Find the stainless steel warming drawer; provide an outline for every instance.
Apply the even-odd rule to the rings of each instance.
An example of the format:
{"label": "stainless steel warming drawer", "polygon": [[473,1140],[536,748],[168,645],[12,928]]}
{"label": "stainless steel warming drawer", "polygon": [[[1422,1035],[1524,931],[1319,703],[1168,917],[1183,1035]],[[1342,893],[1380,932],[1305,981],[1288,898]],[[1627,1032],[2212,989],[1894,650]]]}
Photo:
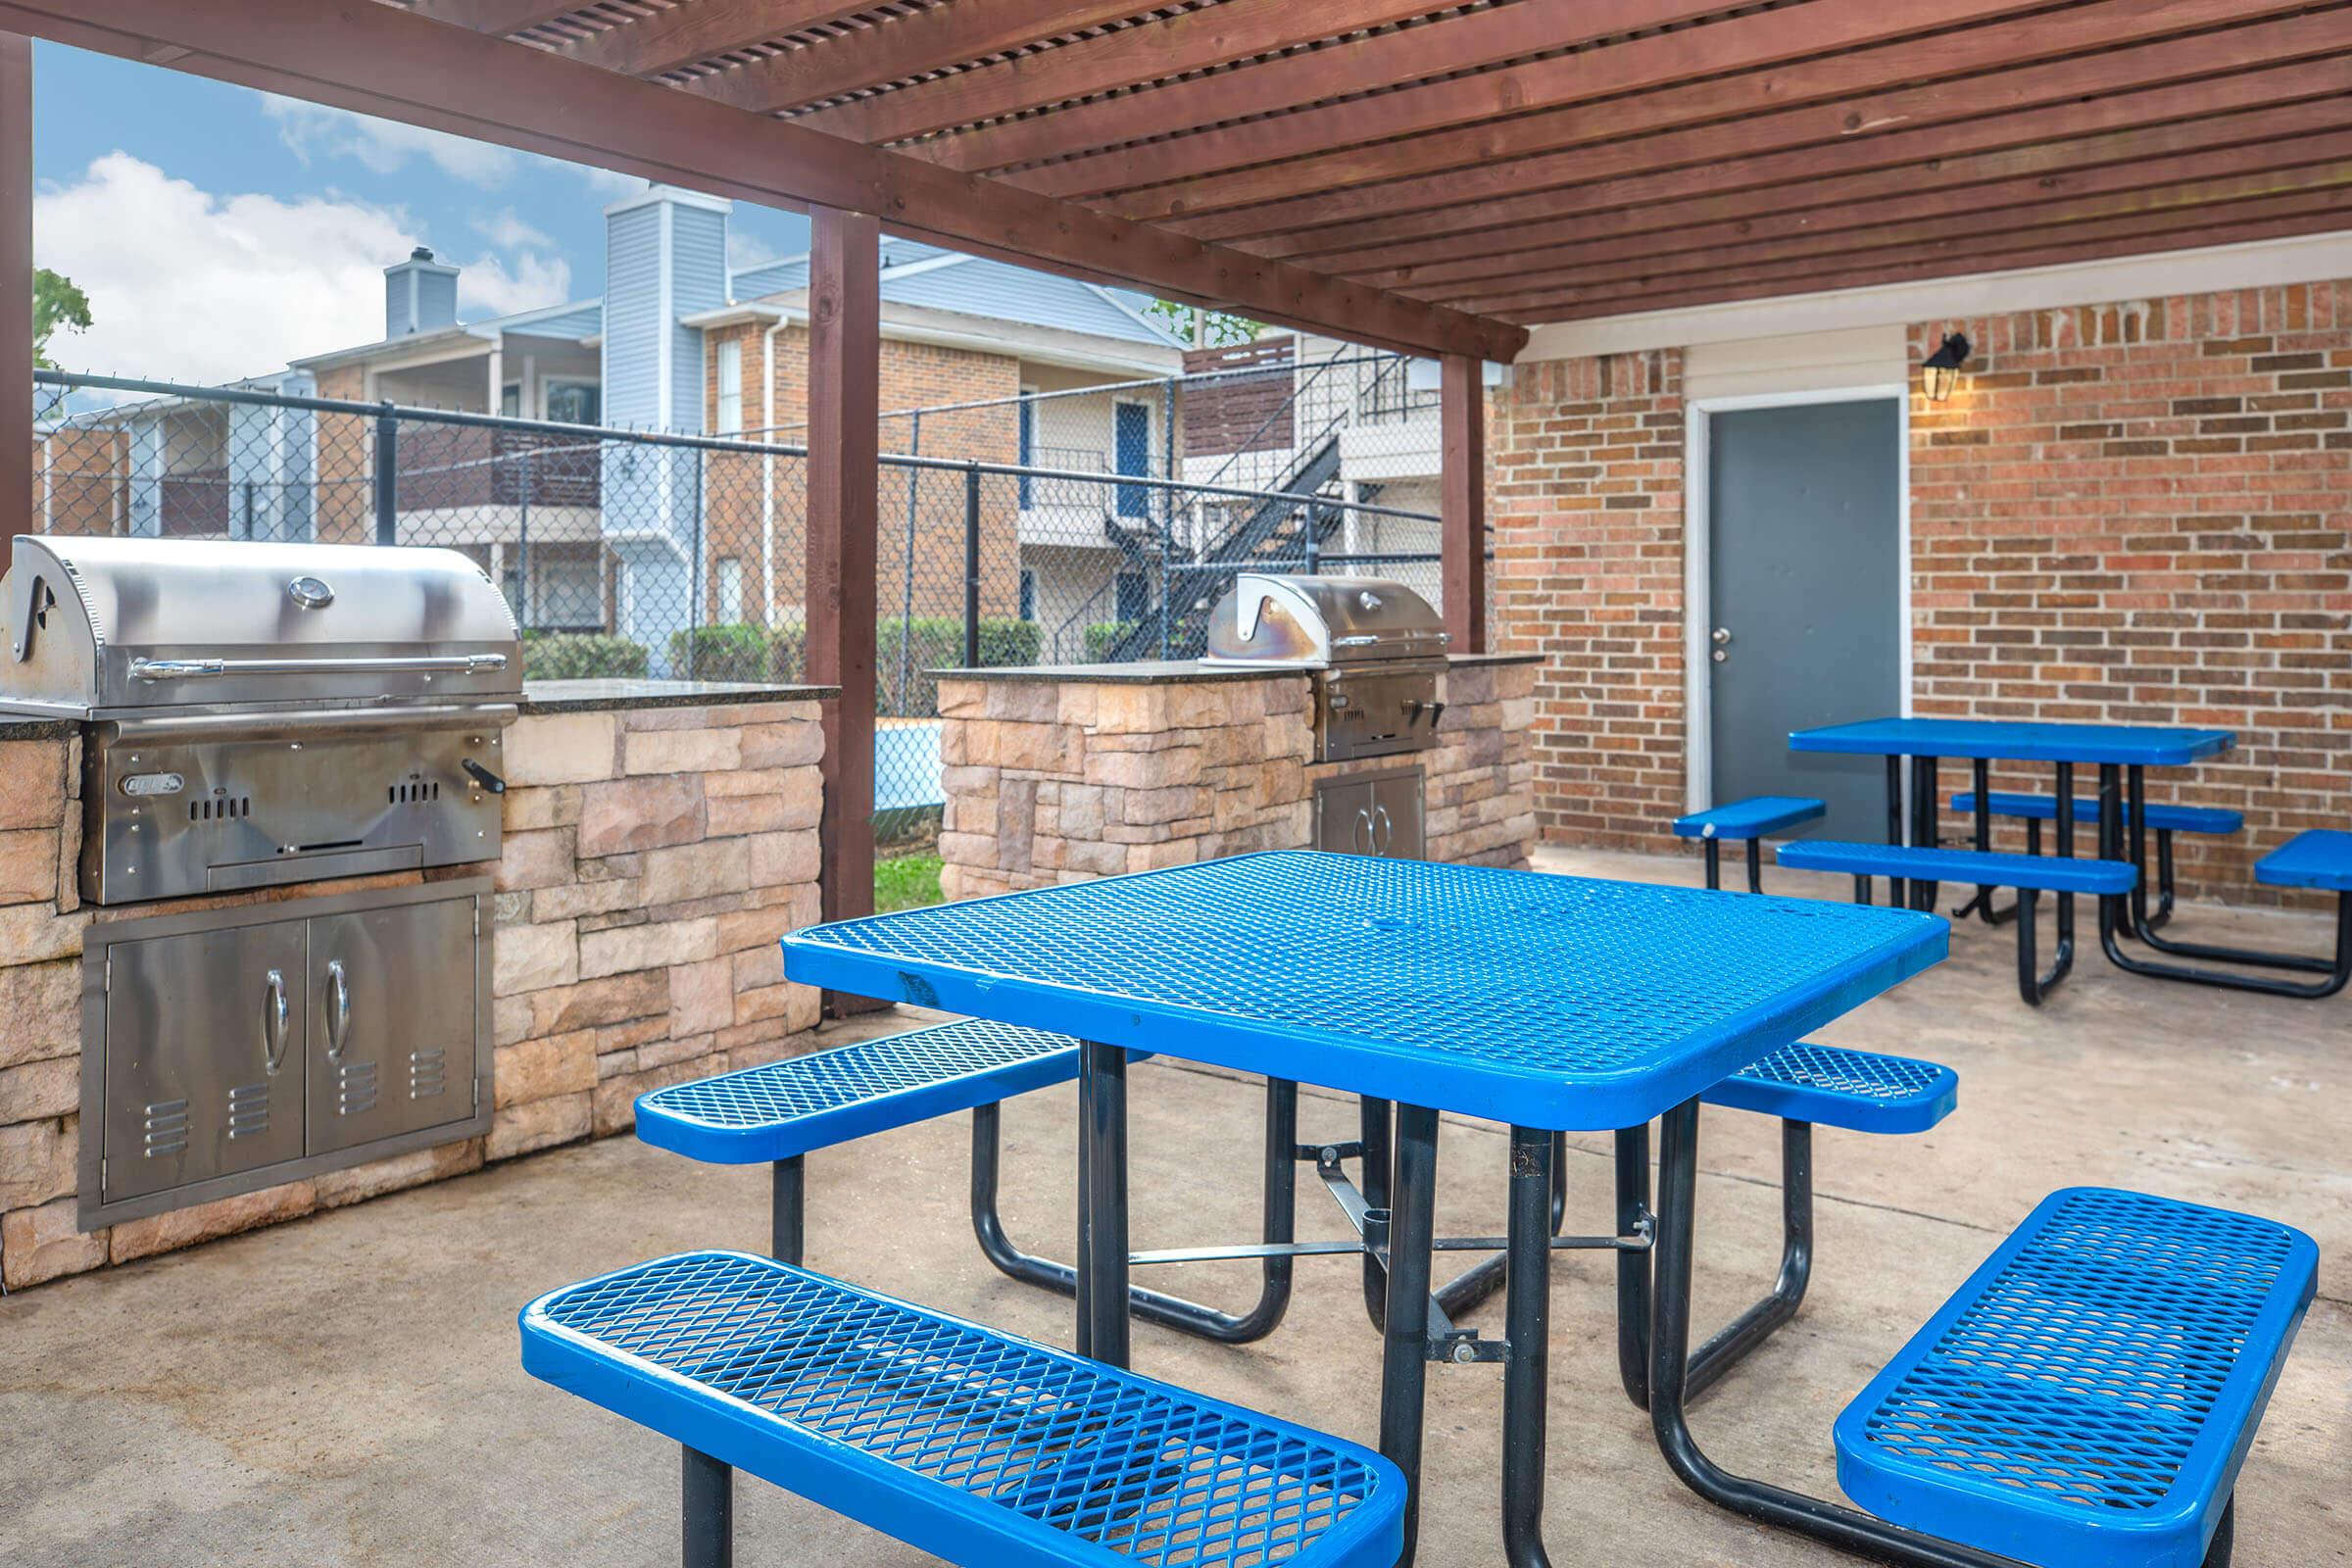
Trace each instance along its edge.
{"label": "stainless steel warming drawer", "polygon": [[485,1132],[492,1116],[490,1004],[489,878],[472,877],[420,886],[93,924],[84,939],[83,1103],[103,1108],[82,1125],[79,1219],[84,1230]]}

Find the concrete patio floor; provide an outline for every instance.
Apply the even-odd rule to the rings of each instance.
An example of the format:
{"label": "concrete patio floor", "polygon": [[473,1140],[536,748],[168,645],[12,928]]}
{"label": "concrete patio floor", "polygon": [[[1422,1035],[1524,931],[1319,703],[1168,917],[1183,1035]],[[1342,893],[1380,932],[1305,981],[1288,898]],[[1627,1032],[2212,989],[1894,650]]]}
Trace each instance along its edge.
{"label": "concrete patio floor", "polygon": [[[760,1250],[765,1238],[764,1171],[709,1169],[618,1138],[521,1159],[466,1178],[19,1295],[0,1304],[0,1554],[18,1568],[134,1563],[650,1565],[675,1560],[676,1456],[672,1446],[522,1376],[512,1316],[537,1291],[662,1251],[714,1244]],[[1828,1425],[1853,1392],[2041,1195],[2067,1183],[2116,1184],[2256,1211],[2304,1227],[2323,1248],[2322,1287],[2240,1483],[2238,1562],[2246,1568],[2310,1568],[2352,1561],[2352,998],[2316,1004],[2230,995],[2121,976],[2093,953],[2038,1014],[2016,998],[2010,930],[1958,929],[1952,960],[1827,1030],[1821,1038],[1934,1056],[1961,1070],[1961,1111],[1932,1134],[1885,1141],[1826,1130],[1817,1139],[1818,1266],[1804,1313],[1696,1407],[1698,1435],[1730,1467],[1836,1496]],[[1852,1560],[1717,1512],[1675,1483],[1617,1386],[1604,1261],[1569,1254],[1555,1274],[1548,1534],[1557,1562],[1768,1567]],[[1001,1279],[977,1255],[964,1219],[967,1123],[956,1117],[811,1158],[810,1260],[816,1267],[1053,1342],[1069,1343],[1067,1303]],[[1139,1324],[1138,1368],[1362,1440],[1373,1433],[1379,1359],[1348,1260],[1307,1259],[1288,1323],[1258,1348],[1210,1348]],[[1157,1061],[1133,1074],[1135,1234],[1144,1247],[1244,1238],[1255,1218],[1255,1085]],[[1719,1322],[1767,1284],[1777,1250],[1777,1132],[1764,1118],[1711,1110],[1701,1143],[1699,1322]],[[1494,1368],[1432,1368],[1422,1562],[1443,1567],[1496,1562],[1499,1381]],[[1074,1091],[1033,1095],[1007,1108],[1007,1221],[1032,1249],[1069,1252]],[[755,1481],[739,1487],[739,1561],[747,1565],[902,1565],[929,1560]],[[1448,1120],[1442,1137],[1443,1227],[1498,1230],[1504,1141],[1494,1126]],[[2328,932],[2316,918],[2191,907],[2181,929],[2318,950]],[[1580,1135],[1569,1164],[1576,1229],[1602,1228],[1609,1206],[1605,1138]],[[1695,882],[1695,860],[1544,851],[1544,869]],[[1250,1274],[1218,1264],[1175,1271],[1174,1289],[1230,1303],[1250,1294]],[[1305,1138],[1350,1136],[1352,1102],[1312,1091],[1301,1105]],[[1302,1183],[1301,1235],[1339,1235],[1340,1216]],[[1773,890],[1839,895],[1833,882],[1767,871]],[[904,1012],[860,1025],[867,1033],[922,1021]]]}

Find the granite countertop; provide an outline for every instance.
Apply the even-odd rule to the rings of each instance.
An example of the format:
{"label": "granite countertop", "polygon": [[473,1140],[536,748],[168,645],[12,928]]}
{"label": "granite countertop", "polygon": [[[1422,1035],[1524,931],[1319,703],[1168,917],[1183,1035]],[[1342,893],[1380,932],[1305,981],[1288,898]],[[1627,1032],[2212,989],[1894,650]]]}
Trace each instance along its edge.
{"label": "granite countertop", "polygon": [[65,738],[79,733],[80,722],[74,719],[0,714],[0,741],[27,741]]}
{"label": "granite countertop", "polygon": [[[1136,684],[1150,685],[1258,679],[1306,673],[1312,666],[1279,663],[1209,663],[1188,661],[1168,661],[1041,666],[1023,665],[940,669],[929,672],[941,680],[969,680],[1022,683]],[[1449,664],[1457,666],[1490,665],[1539,662],[1541,654],[1483,654],[1448,656]]]}
{"label": "granite countertop", "polygon": [[679,707],[804,702],[837,697],[839,687],[811,685],[776,685],[756,683],[611,678],[604,679],[525,680],[520,710],[524,714],[539,714]]}

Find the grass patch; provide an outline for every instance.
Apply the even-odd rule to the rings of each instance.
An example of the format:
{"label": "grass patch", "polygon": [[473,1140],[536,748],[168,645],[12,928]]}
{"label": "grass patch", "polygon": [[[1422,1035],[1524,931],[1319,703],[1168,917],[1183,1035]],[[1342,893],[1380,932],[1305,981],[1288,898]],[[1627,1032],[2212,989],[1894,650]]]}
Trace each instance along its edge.
{"label": "grass patch", "polygon": [[943,901],[941,886],[942,858],[933,852],[876,860],[874,881],[874,907],[878,914],[937,905]]}

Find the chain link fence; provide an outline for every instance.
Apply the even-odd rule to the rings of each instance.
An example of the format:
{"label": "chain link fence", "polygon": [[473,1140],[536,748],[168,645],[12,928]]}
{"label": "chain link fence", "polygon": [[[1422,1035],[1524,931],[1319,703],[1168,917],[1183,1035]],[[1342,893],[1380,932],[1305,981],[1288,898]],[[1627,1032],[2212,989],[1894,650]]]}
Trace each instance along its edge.
{"label": "chain link fence", "polygon": [[[886,842],[920,853],[942,808],[936,671],[947,666],[1189,660],[1203,651],[1208,610],[1243,569],[1394,576],[1439,602],[1434,400],[1396,357],[1334,354],[1300,368],[1248,344],[1244,363],[1187,377],[905,411],[886,417],[877,492],[877,829]],[[523,633],[528,678],[631,677],[794,682],[805,675],[807,458],[777,430],[731,437],[668,435],[298,395],[265,385],[214,388],[39,371],[32,524],[44,532],[451,547],[467,555],[504,590]]]}

